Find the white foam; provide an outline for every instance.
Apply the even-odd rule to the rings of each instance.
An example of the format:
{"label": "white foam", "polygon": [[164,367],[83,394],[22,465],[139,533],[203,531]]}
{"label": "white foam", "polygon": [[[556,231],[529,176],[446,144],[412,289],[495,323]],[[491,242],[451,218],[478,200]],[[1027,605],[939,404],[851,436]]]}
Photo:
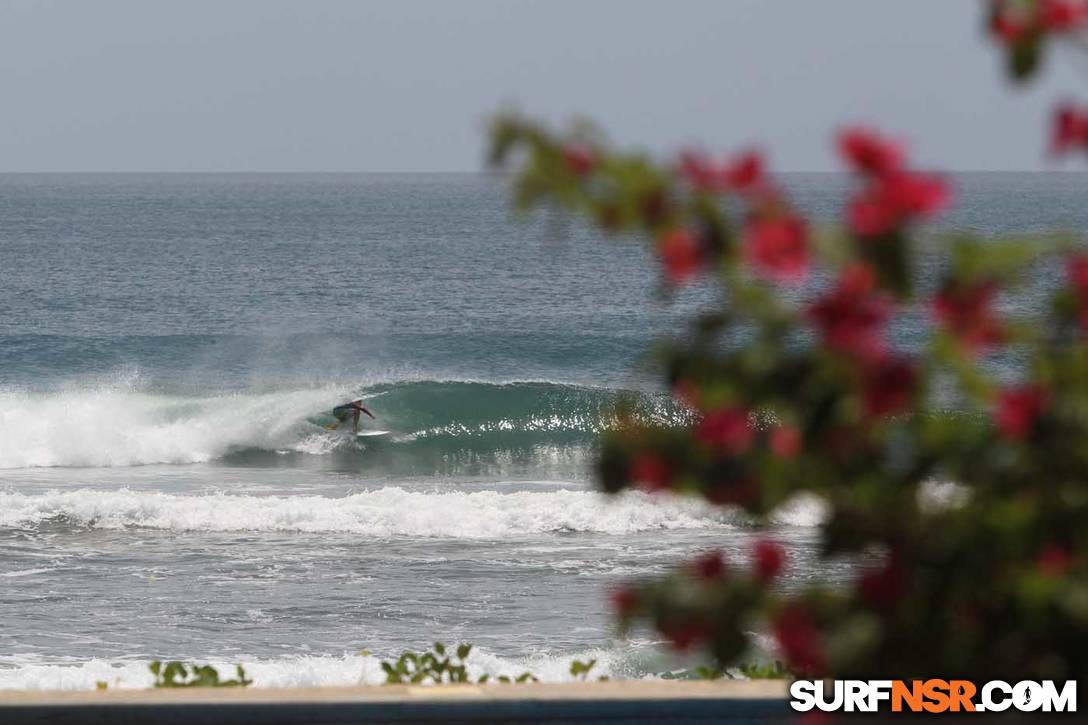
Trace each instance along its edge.
{"label": "white foam", "polygon": [[[320,389],[223,395],[199,398],[183,398],[142,393],[126,385],[88,389],[77,389],[58,393],[0,392],[0,469],[64,466],[121,466],[158,463],[194,463],[216,459],[236,447],[257,447],[271,450],[293,446],[304,436],[305,416],[334,404],[342,395],[342,391]],[[318,449],[329,442],[305,439],[302,449]]]}
{"label": "white foam", "polygon": [[[381,659],[391,659],[397,655],[381,658],[366,653],[340,656],[300,656],[271,659],[241,658],[229,661],[215,658],[198,662],[215,666],[223,678],[235,678],[235,664],[242,664],[248,678],[253,680],[253,686],[261,688],[368,685],[385,684],[385,675],[380,666]],[[48,662],[37,656],[0,656],[0,690],[94,690],[97,682],[105,682],[112,689],[141,689],[151,687],[154,679],[149,670],[147,660],[117,660],[95,659],[79,662]],[[625,669],[622,657],[616,650],[591,651],[562,656],[537,656],[525,658],[505,658],[474,648],[467,661],[467,670],[473,681],[483,675],[515,677],[528,670],[545,682],[571,681],[569,666],[573,659],[587,660],[593,658],[598,660],[591,677],[608,676],[615,679],[624,676]]]}
{"label": "white foam", "polygon": [[563,531],[620,534],[659,529],[690,529],[726,525],[723,512],[694,500],[654,497],[634,492],[614,497],[592,492],[566,490],[504,493],[495,491],[432,493],[409,492],[394,486],[338,498],[317,496],[255,496],[222,494],[178,495],[124,489],[112,491],[82,489],[34,494],[0,492],[0,527],[30,527],[49,520],[62,520],[74,525],[103,529],[134,527],[178,531],[208,531],[347,532],[380,537],[411,536],[497,539],[524,535]]}

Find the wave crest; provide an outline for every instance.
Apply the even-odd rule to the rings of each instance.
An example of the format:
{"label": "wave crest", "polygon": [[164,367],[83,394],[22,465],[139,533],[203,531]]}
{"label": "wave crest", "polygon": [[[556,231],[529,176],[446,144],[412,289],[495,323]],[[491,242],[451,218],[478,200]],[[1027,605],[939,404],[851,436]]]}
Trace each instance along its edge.
{"label": "wave crest", "polygon": [[614,497],[583,491],[522,492],[502,493],[493,491],[436,493],[409,492],[394,486],[337,498],[317,496],[254,496],[219,494],[185,496],[151,492],[79,490],[32,495],[0,492],[0,528],[32,528],[50,523],[99,529],[142,528],[162,530],[216,532],[249,531],[312,533],[331,532],[381,537],[406,536],[481,539],[497,539],[556,532],[585,532],[620,534],[659,529],[689,529],[725,525],[724,514],[696,501],[658,499],[636,492]]}

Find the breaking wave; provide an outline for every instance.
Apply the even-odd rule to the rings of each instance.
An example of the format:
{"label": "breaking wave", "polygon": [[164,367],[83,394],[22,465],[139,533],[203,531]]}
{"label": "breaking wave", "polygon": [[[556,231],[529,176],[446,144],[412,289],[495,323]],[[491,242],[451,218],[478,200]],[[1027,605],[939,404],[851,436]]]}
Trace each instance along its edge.
{"label": "breaking wave", "polygon": [[539,382],[506,383],[418,381],[377,384],[359,389],[339,387],[225,394],[202,397],[161,395],[118,386],[45,393],[0,390],[0,468],[91,467],[199,463],[233,456],[291,454],[311,455],[354,454],[362,448],[349,436],[321,427],[333,420],[327,411],[351,396],[363,398],[378,417],[376,425],[391,432],[381,439],[369,439],[367,446],[441,457],[450,451],[488,452],[544,446],[589,446],[596,434],[610,425],[617,402],[631,400],[637,413],[649,419],[668,422],[684,415],[666,396]]}
{"label": "breaking wave", "polygon": [[77,490],[32,495],[0,491],[0,528],[33,528],[48,525],[102,529],[138,528],[175,531],[223,532],[244,531],[317,533],[334,532],[381,537],[404,536],[493,539],[557,532],[581,532],[620,534],[662,529],[692,529],[728,525],[725,514],[694,500],[658,499],[636,492],[614,497],[587,491],[518,492],[502,493],[493,491],[436,493],[409,492],[395,486],[341,497],[303,496],[282,497],[211,494],[188,496],[126,490],[113,491]]}

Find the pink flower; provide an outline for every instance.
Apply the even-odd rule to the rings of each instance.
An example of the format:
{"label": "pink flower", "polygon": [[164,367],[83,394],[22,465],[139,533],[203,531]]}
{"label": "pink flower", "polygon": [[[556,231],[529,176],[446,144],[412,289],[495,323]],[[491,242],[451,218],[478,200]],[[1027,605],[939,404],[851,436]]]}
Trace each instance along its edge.
{"label": "pink flower", "polygon": [[903,167],[905,160],[905,153],[901,144],[885,137],[872,130],[860,127],[844,129],[838,136],[838,144],[841,155],[854,170],[867,175],[883,176],[899,172]]}
{"label": "pink flower", "polygon": [[1022,441],[1029,437],[1036,423],[1043,413],[1049,397],[1047,393],[1041,386],[1029,384],[1016,388],[1012,388],[1001,392],[994,415],[994,421],[1000,434],[1009,440]]}
{"label": "pink flower", "polygon": [[1036,567],[1043,574],[1050,577],[1060,577],[1066,574],[1072,563],[1072,556],[1065,547],[1051,542],[1040,551],[1036,559]]}
{"label": "pink flower", "polygon": [[833,289],[810,306],[807,312],[808,319],[820,331],[825,344],[832,349],[866,358],[876,355],[883,349],[883,332],[892,307],[888,298],[876,291],[876,278],[871,268],[863,264],[856,264],[846,269]]}
{"label": "pink flower", "polygon": [[882,418],[909,410],[913,401],[917,384],[917,373],[915,363],[907,357],[884,355],[879,358],[866,364],[862,376],[863,414],[870,419]]}
{"label": "pink flower", "polygon": [[901,601],[907,590],[907,578],[899,556],[893,551],[880,567],[868,569],[860,577],[858,583],[858,590],[863,600],[874,608],[889,608]]}
{"label": "pink flower", "polygon": [[935,297],[933,304],[934,317],[943,325],[962,343],[971,351],[977,353],[1004,341],[1005,333],[992,308],[993,299],[997,292],[997,286],[992,281],[963,286],[948,286]]}
{"label": "pink flower", "polygon": [[612,592],[611,599],[613,607],[619,617],[625,619],[630,617],[640,604],[639,598],[636,592],[632,589],[628,587],[622,587]]}
{"label": "pink flower", "polygon": [[598,160],[596,154],[587,146],[580,144],[573,144],[563,148],[563,157],[564,163],[568,170],[575,175],[580,177],[586,175],[595,168]]}
{"label": "pink flower", "polygon": [[1038,9],[1040,23],[1044,29],[1057,33],[1067,32],[1077,30],[1088,17],[1088,5],[1082,0],[1039,0]]}
{"label": "pink flower", "polygon": [[780,426],[770,430],[769,447],[776,456],[787,459],[793,458],[800,453],[802,446],[801,432],[797,428],[790,426]]}
{"label": "pink flower", "polygon": [[730,188],[739,191],[744,191],[763,186],[765,182],[765,163],[761,154],[755,151],[746,151],[725,165],[721,172],[722,180],[726,188]]}
{"label": "pink flower", "polygon": [[773,631],[780,650],[793,670],[802,674],[820,674],[827,668],[822,637],[812,622],[808,612],[798,604],[791,604],[781,611],[773,622]]}
{"label": "pink flower", "polygon": [[1068,102],[1056,108],[1053,116],[1051,142],[1051,153],[1055,155],[1065,154],[1072,150],[1082,149],[1088,146],[1088,108],[1080,107]]}
{"label": "pink flower", "polygon": [[717,580],[724,576],[726,569],[725,561],[721,551],[716,550],[703,553],[694,560],[692,567],[695,574],[701,579],[708,581],[712,581]]}
{"label": "pink flower", "polygon": [[695,437],[708,446],[736,455],[742,454],[750,448],[756,433],[748,421],[748,412],[742,408],[724,408],[707,413],[697,425],[695,431]]}
{"label": "pink flower", "polygon": [[690,184],[698,190],[710,192],[717,191],[720,179],[718,172],[714,165],[703,153],[689,150],[681,154],[678,166],[678,173]]}
{"label": "pink flower", "polygon": [[700,271],[703,264],[703,252],[701,246],[695,236],[690,232],[684,229],[674,229],[664,234],[659,240],[658,248],[667,278],[671,284],[681,284],[687,281]]}
{"label": "pink flower", "polygon": [[647,491],[657,491],[666,489],[671,485],[672,473],[669,466],[658,455],[651,453],[643,452],[636,455],[630,464],[629,473],[631,480],[642,485]]}
{"label": "pink flower", "polygon": [[786,554],[782,547],[775,542],[768,540],[761,540],[755,543],[752,553],[754,575],[757,581],[766,584],[776,578],[781,572],[786,562]]}
{"label": "pink flower", "polygon": [[787,216],[761,217],[749,221],[744,234],[746,256],[751,263],[775,279],[799,279],[807,273],[809,265],[808,234],[807,224],[799,217],[788,215]]}
{"label": "pink flower", "polygon": [[950,193],[947,184],[939,177],[914,173],[901,172],[884,176],[863,190],[850,201],[847,211],[848,224],[854,233],[862,237],[879,236],[895,230],[904,224],[917,218],[928,218],[943,209],[949,201]]}

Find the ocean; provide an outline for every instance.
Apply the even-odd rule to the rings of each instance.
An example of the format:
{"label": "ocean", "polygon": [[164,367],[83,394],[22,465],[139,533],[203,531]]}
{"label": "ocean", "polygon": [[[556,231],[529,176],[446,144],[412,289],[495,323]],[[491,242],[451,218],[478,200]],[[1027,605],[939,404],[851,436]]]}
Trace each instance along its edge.
{"label": "ocean", "polygon": [[[517,218],[502,179],[482,174],[170,174],[166,175],[0,175],[0,688],[145,687],[152,658],[244,665],[260,686],[383,682],[378,661],[437,641],[474,643],[471,672],[515,675],[528,668],[547,680],[567,679],[570,660],[597,658],[596,674],[628,679],[660,674],[684,665],[644,631],[619,639],[609,618],[608,592],[628,578],[659,573],[698,550],[719,547],[740,566],[758,529],[741,516],[692,501],[597,494],[591,474],[596,438],[617,398],[634,396],[643,417],[670,422],[683,414],[659,388],[648,354],[656,340],[679,330],[687,313],[715,302],[714,289],[701,284],[668,298],[661,293],[652,256],[635,239],[609,238],[552,213]],[[1088,230],[1088,174],[956,174],[956,204],[938,226],[983,234],[1042,229]],[[770,532],[789,548],[790,565],[781,587],[849,578],[849,564],[818,561],[819,502],[802,500],[775,515]],[[796,174],[785,177],[798,205],[816,219],[834,219],[851,184],[845,175]],[[361,397],[387,435],[359,440],[322,427],[333,405]],[[1010,304],[1037,305],[1038,290]],[[908,348],[917,329],[896,331]],[[1039,284],[1044,292],[1058,273],[1050,269]]]}

